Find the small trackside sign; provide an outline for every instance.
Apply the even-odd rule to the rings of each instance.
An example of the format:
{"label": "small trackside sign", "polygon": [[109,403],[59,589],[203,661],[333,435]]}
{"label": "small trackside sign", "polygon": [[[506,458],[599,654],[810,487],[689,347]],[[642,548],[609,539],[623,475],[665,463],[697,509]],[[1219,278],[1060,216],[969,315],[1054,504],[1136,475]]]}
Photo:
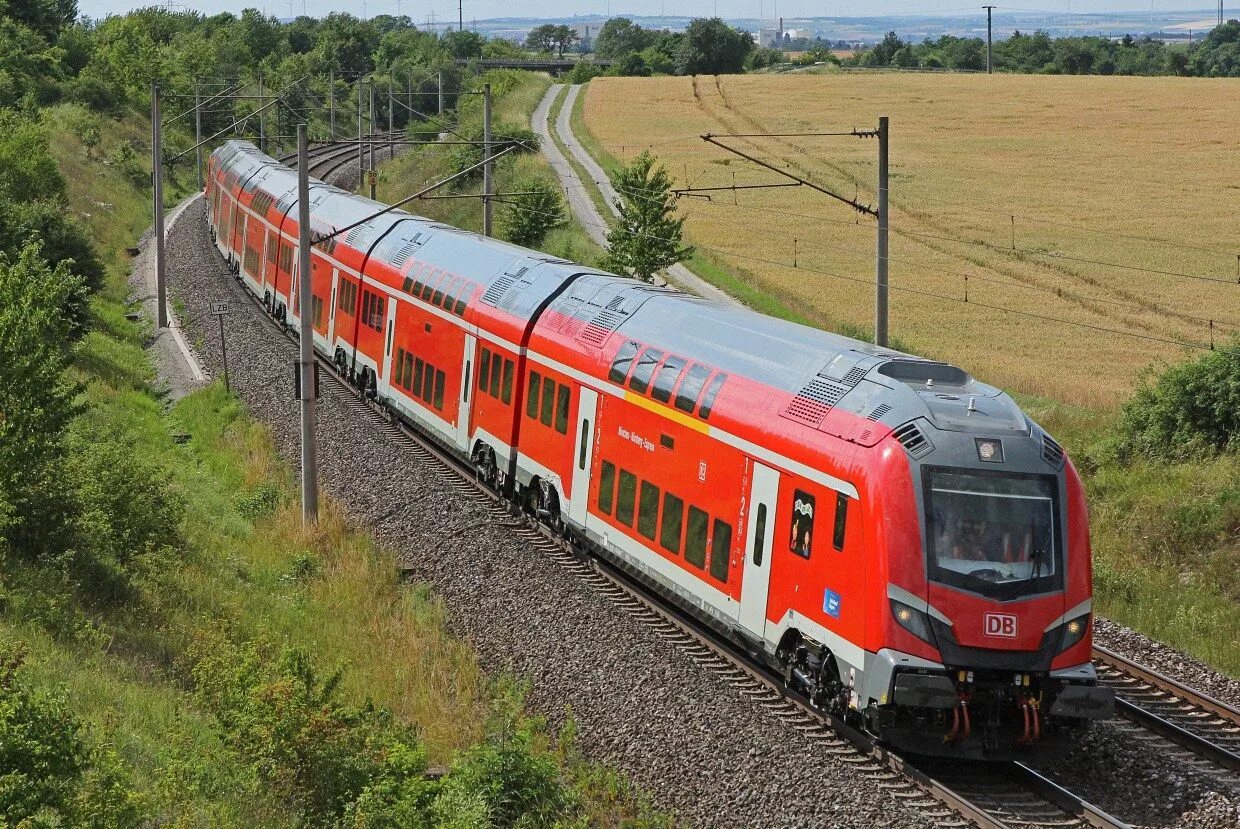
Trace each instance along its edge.
{"label": "small trackside sign", "polygon": [[984,616],[984,631],[986,636],[1004,638],[1017,638],[1017,616],[1009,614],[987,613]]}

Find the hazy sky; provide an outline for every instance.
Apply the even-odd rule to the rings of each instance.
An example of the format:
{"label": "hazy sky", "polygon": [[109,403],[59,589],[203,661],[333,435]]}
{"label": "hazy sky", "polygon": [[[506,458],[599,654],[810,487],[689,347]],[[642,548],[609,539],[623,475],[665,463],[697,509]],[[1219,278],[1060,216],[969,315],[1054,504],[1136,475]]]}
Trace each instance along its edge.
{"label": "hazy sky", "polygon": [[[860,16],[939,12],[960,14],[977,10],[980,15],[982,0],[968,5],[960,0],[785,0],[776,4],[776,0],[537,0],[527,3],[514,3],[509,0],[463,0],[465,20],[517,16],[540,17],[579,14],[626,14],[658,16],[662,13],[691,16],[757,17],[760,13],[769,20],[779,14],[786,16]],[[354,14],[373,16],[377,14],[405,14],[421,24],[433,10],[437,20],[457,19],[457,1],[453,0],[359,0],[347,3],[335,0],[197,0],[172,0],[158,5],[197,10],[205,13],[234,12],[253,6],[280,17],[306,12],[319,17],[333,11],[348,11]],[[1147,0],[1020,0],[1008,9],[1025,11],[1096,12],[1151,9]],[[96,18],[142,6],[157,5],[157,0],[79,0],[79,12]],[[1179,11],[1209,9],[1209,0],[1153,0],[1156,10]],[[1226,4],[1230,18],[1238,4],[1233,0]],[[1212,18],[1216,11],[1202,16]],[[997,15],[1006,8],[1000,5]]]}

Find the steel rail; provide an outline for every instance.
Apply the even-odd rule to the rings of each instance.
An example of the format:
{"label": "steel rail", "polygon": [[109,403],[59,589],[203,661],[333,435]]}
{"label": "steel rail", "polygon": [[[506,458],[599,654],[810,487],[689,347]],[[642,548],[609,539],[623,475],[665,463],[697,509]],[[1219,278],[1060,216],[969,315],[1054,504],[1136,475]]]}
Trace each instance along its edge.
{"label": "steel rail", "polygon": [[[1150,705],[1142,703],[1129,686],[1100,676],[1100,680],[1115,689],[1117,711],[1124,717],[1200,756],[1234,772],[1240,772],[1240,753],[1216,739],[1218,731],[1223,730],[1233,735],[1230,744],[1240,746],[1240,711],[1209,695],[1191,688],[1154,669],[1141,665],[1110,649],[1095,644],[1092,651],[1095,660],[1156,693],[1166,694],[1173,698]],[[1191,708],[1177,716],[1156,709],[1171,708],[1177,705],[1177,701]],[[1217,721],[1207,724],[1206,717]],[[1198,726],[1198,730],[1180,723]]]}

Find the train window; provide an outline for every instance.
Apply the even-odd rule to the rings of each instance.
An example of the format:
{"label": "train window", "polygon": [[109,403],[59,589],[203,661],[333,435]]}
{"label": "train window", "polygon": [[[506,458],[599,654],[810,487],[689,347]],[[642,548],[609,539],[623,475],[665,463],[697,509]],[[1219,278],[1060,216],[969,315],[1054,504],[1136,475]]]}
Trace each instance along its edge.
{"label": "train window", "polygon": [[677,392],[674,404],[676,408],[689,413],[693,412],[699,397],[711,373],[711,368],[696,363],[691,366]]}
{"label": "train window", "polygon": [[638,360],[629,382],[629,387],[638,392],[644,394],[647,390],[656,365],[663,359],[663,352],[652,349],[647,349]]}
{"label": "train window", "polygon": [[659,507],[660,491],[658,487],[647,481],[642,481],[640,489],[640,495],[638,509],[638,530],[640,534],[651,540],[655,539]]}
{"label": "train window", "polygon": [[662,515],[662,523],[660,535],[660,543],[663,548],[674,554],[679,554],[680,550],[684,508],[683,500],[669,492],[664,495]]}
{"label": "train window", "polygon": [[503,357],[498,353],[493,353],[490,371],[489,388],[489,394],[496,399],[500,398],[501,376],[503,361]]}
{"label": "train window", "polygon": [[538,410],[540,389],[541,385],[541,375],[537,372],[531,372],[529,377],[526,404],[526,415],[530,418],[536,418]]}
{"label": "train window", "polygon": [[639,346],[636,342],[628,341],[620,348],[609,372],[609,378],[612,382],[623,384],[628,375],[633,359],[639,351]]}
{"label": "train window", "polygon": [[504,359],[503,364],[502,395],[501,399],[505,405],[509,405],[511,402],[513,386],[515,365],[513,361]]}
{"label": "train window", "polygon": [[441,302],[436,302],[437,305],[441,305],[444,309],[450,311],[455,303],[456,292],[462,280],[458,278],[453,278],[450,282],[445,280],[445,284]]}
{"label": "train window", "polygon": [[848,496],[843,493],[837,493],[833,532],[833,547],[838,551],[842,551],[844,547],[848,505],[849,501]]}
{"label": "train window", "polygon": [[434,386],[435,370],[433,366],[428,363],[424,372],[421,397],[425,403],[431,403],[433,394]]}
{"label": "train window", "polygon": [[416,298],[420,298],[426,288],[420,276],[414,282],[413,290],[409,293]]}
{"label": "train window", "polygon": [[401,348],[397,348],[397,356],[394,364],[393,377],[397,384],[402,384],[403,370],[405,359],[405,351]]}
{"label": "train window", "polygon": [[809,559],[812,549],[815,509],[815,497],[800,490],[795,490],[793,498],[789,546],[791,551],[798,555]]}
{"label": "train window", "polygon": [[567,434],[569,417],[571,390],[567,385],[560,385],[558,389],[558,395],[556,403],[555,420],[555,430],[561,434]]}
{"label": "train window", "polygon": [[473,283],[465,282],[463,285],[457,298],[453,309],[453,313],[459,316],[463,317],[467,307],[469,297],[472,291]]}
{"label": "train window", "polygon": [[421,299],[424,301],[430,301],[433,291],[433,281],[439,273],[433,270],[428,273],[421,292]]}
{"label": "train window", "polygon": [[600,512],[607,515],[611,515],[613,503],[616,467],[611,462],[605,461],[601,465],[599,489],[597,500],[597,505]]}
{"label": "train window", "polygon": [[478,368],[478,387],[480,391],[486,392],[489,384],[490,359],[491,353],[485,346],[481,351],[481,355]]}
{"label": "train window", "polygon": [[424,364],[422,358],[417,358],[415,361],[414,376],[408,389],[416,396],[420,395],[424,370]]}
{"label": "train window", "polygon": [[370,325],[376,332],[382,332],[386,308],[386,297],[376,294],[374,297],[374,306],[371,318]]}
{"label": "train window", "polygon": [[312,312],[313,326],[320,327],[322,323],[324,304],[322,299],[316,295],[312,295]]}
{"label": "train window", "polygon": [[699,569],[705,569],[709,520],[708,514],[695,506],[690,506],[688,513],[688,522],[685,543],[685,560]]}
{"label": "train window", "polygon": [[445,372],[441,370],[436,370],[435,375],[433,404],[436,409],[443,410],[446,379]]}
{"label": "train window", "polygon": [[767,506],[764,504],[760,504],[757,509],[755,527],[755,531],[752,554],[752,561],[755,566],[760,567],[763,561],[764,545],[767,516]]}
{"label": "train window", "polygon": [[727,375],[723,373],[718,373],[712,381],[704,397],[700,408],[698,414],[703,419],[708,419],[713,409],[716,397],[720,389],[727,378]]}
{"label": "train window", "polygon": [[402,385],[407,389],[411,389],[413,381],[412,379],[414,363],[412,356],[406,352],[406,356],[402,380]]}
{"label": "train window", "polygon": [[271,264],[276,264],[276,250],[275,235],[270,235],[267,239],[266,247],[267,261]]}
{"label": "train window", "polygon": [[555,382],[548,378],[544,380],[540,415],[540,419],[543,424],[548,427],[552,426],[552,419],[556,386]]}
{"label": "train window", "polygon": [[412,294],[414,285],[414,280],[410,277],[406,276],[403,281],[402,286],[402,290],[407,294]]}
{"label": "train window", "polygon": [[637,485],[637,480],[634,474],[622,469],[619,476],[618,499],[616,509],[616,519],[621,523],[627,526],[632,526],[634,514],[634,502]]}
{"label": "train window", "polygon": [[588,420],[583,419],[581,429],[578,468],[584,471],[586,462],[590,425]]}
{"label": "train window", "polygon": [[732,542],[732,528],[730,524],[719,519],[715,519],[712,533],[710,571],[712,576],[723,583],[727,582],[730,565],[730,557]]}
{"label": "train window", "polygon": [[465,371],[464,380],[462,386],[462,402],[467,403],[469,399],[471,376],[471,370],[472,366],[471,362],[467,360],[465,364]]}
{"label": "train window", "polygon": [[685,365],[685,360],[677,357],[669,357],[659,369],[656,376],[652,396],[655,400],[665,403],[670,402],[672,391]]}

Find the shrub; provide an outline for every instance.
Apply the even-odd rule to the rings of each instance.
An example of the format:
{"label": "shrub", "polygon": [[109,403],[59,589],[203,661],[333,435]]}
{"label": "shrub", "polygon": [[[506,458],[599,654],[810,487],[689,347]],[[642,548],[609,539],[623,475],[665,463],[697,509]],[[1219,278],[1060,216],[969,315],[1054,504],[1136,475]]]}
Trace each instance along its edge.
{"label": "shrub", "polygon": [[[530,129],[504,122],[493,122],[492,131],[493,153],[497,153],[510,142],[518,142],[519,146],[513,153],[538,152],[540,145],[539,136]],[[462,130],[464,140],[476,143],[455,145],[449,153],[451,164],[458,172],[483,161],[483,133],[481,127]],[[471,179],[481,178],[483,171],[479,168],[464,178]]]}
{"label": "shrub", "polygon": [[501,229],[506,239],[516,244],[531,248],[539,248],[552,230],[564,224],[566,218],[563,199],[555,186],[544,179],[536,178],[517,182],[514,186],[519,195],[509,197],[504,203],[504,211],[501,217]]}
{"label": "shrub", "polygon": [[1165,460],[1182,460],[1236,449],[1240,444],[1240,336],[1227,344],[1200,357],[1171,367],[1139,389],[1122,408],[1118,429],[1118,451],[1122,460],[1138,455]]}

